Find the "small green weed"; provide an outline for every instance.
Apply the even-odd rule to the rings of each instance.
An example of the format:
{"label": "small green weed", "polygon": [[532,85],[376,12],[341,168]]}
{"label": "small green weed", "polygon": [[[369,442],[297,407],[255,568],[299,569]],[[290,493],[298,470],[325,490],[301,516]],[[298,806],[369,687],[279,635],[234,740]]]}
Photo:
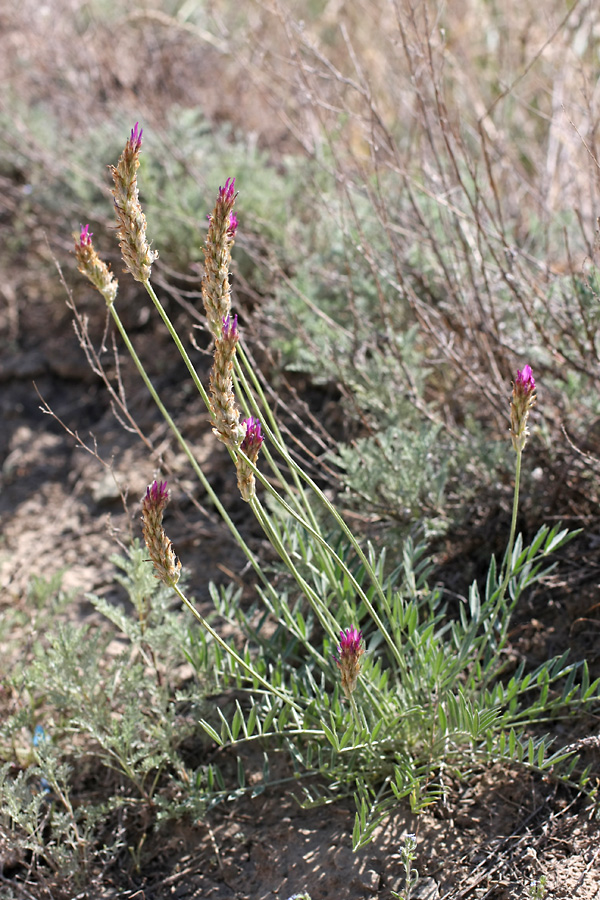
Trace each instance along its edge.
{"label": "small green weed", "polygon": [[[58,576],[49,583],[33,578],[30,595],[36,599],[29,625],[41,634],[31,645],[31,656],[4,681],[15,707],[0,726],[2,828],[15,846],[65,879],[78,881],[101,856],[106,864],[119,858],[128,844],[142,845],[145,833],[172,818],[201,816],[210,800],[209,781],[215,780],[204,752],[207,742],[198,723],[208,693],[215,689],[211,643],[174,608],[172,594],[155,580],[145,549],[135,544],[126,559],[115,555],[116,579],[128,596],[124,605],[114,605],[92,594],[88,598],[103,619],[96,624],[76,625],[56,620],[57,597],[62,602]],[[131,822],[131,831],[121,827],[112,835],[116,819]],[[194,677],[190,677],[187,657],[194,652]]]}

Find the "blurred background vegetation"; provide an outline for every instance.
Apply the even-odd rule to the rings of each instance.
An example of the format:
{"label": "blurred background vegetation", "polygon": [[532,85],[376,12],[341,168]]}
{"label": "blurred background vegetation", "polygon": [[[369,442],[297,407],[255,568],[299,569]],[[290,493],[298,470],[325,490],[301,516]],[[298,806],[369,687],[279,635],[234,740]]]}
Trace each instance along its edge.
{"label": "blurred background vegetation", "polygon": [[[79,297],[88,290],[74,275],[70,233],[89,220],[101,252],[120,270],[110,211],[106,165],[116,160],[130,127],[139,119],[145,135],[140,185],[153,245],[161,253],[155,279],[189,315],[198,309],[198,273],[207,211],[216,186],[235,174],[241,223],[236,253],[236,301],[247,333],[271,382],[289,399],[298,388],[315,416],[307,434],[296,434],[365,528],[390,540],[416,526],[432,536],[506,518],[512,460],[506,458],[507,401],[516,368],[530,362],[540,388],[525,491],[532,528],[549,515],[592,515],[597,509],[598,377],[596,243],[599,14],[593,3],[550,0],[541,18],[531,4],[470,0],[449,4],[403,0],[281,3],[183,2],[143,3],[83,2],[34,4],[27,1],[2,13],[0,172],[3,191],[0,244],[4,289],[4,342],[15,350],[25,341],[33,313],[69,324],[52,257],[59,261]],[[134,316],[135,288],[122,277],[121,304]]]}

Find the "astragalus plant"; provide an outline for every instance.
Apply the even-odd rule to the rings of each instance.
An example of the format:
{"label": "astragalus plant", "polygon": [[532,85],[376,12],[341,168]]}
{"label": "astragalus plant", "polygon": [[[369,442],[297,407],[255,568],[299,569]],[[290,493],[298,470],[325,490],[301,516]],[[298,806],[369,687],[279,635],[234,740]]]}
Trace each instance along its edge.
{"label": "astragalus plant", "polygon": [[[513,517],[503,560],[492,559],[484,586],[473,583],[468,596],[452,606],[445,601],[443,587],[429,583],[432,566],[424,548],[406,539],[400,558],[391,559],[355,535],[330,498],[304,470],[286,442],[262,382],[247,353],[232,303],[229,269],[237,229],[235,180],[230,177],[220,189],[208,225],[202,293],[214,362],[208,386],[199,379],[190,348],[181,340],[151,283],[151,271],[157,255],[148,242],[146,220],[139,202],[137,180],[142,133],[136,124],[113,174],[119,240],[126,269],[147,291],[207,408],[215,438],[225,444],[235,468],[240,492],[289,574],[275,584],[268,570],[244,540],[169,411],[168,400],[156,390],[119,315],[116,279],[96,255],[88,225],[75,237],[78,268],[102,294],[116,326],[147,387],[204,488],[244,552],[254,574],[256,604],[244,613],[234,590],[212,591],[219,614],[236,622],[247,639],[242,652],[193,606],[178,583],[181,566],[162,525],[169,492],[163,480],[152,483],[143,502],[144,537],[157,575],[195,615],[219,649],[217,675],[221,689],[234,685],[242,690],[229,717],[218,709],[201,723],[215,744],[230,745],[243,757],[243,745],[258,741],[265,750],[288,749],[300,786],[306,776],[322,776],[303,789],[306,802],[319,802],[354,791],[358,805],[353,840],[355,847],[369,840],[378,821],[400,800],[407,797],[416,811],[440,799],[450,781],[492,763],[517,766],[586,783],[572,751],[550,748],[552,740],[540,734],[540,724],[598,700],[598,682],[590,683],[586,664],[568,663],[564,655],[527,672],[523,663],[511,668],[507,651],[509,622],[521,596],[551,570],[550,555],[570,538],[567,529],[542,527],[527,547],[517,533],[519,481],[536,385],[528,363],[514,377],[509,427],[516,461]],[[243,768],[239,768],[240,790],[245,788]]]}

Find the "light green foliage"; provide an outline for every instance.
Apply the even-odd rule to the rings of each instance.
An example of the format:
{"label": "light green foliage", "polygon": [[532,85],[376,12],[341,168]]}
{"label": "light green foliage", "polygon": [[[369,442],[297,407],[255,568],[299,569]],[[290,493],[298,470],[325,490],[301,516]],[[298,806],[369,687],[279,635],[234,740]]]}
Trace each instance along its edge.
{"label": "light green foliage", "polygon": [[[150,817],[147,827],[158,826],[166,818],[203,814],[209,795],[207,767],[202,761],[203,732],[196,723],[206,695],[214,684],[212,653],[207,643],[178,611],[168,590],[155,579],[144,550],[135,545],[128,558],[112,557],[118,572],[116,579],[127,592],[126,605],[115,605],[93,595],[88,597],[102,618],[101,622],[79,626],[56,619],[56,611],[64,600],[57,578],[48,583],[37,577],[31,581],[32,622],[39,633],[31,659],[24,661],[7,681],[18,699],[15,711],[0,725],[0,759],[5,761],[0,788],[1,808],[0,826],[18,846],[69,879],[81,877],[95,855],[94,842],[107,826],[116,810],[145,808]],[[97,791],[91,773],[105,785],[101,803],[86,797],[85,781],[91,779],[92,798]],[[196,678],[183,673],[189,647],[194,649]],[[194,744],[196,762],[190,767],[182,750],[187,740]],[[116,854],[122,843],[122,835],[102,850],[106,857]]]}
{"label": "light green foliage", "polygon": [[362,846],[395,803],[407,797],[416,812],[443,797],[445,778],[465,777],[486,763],[501,762],[575,778],[584,786],[588,774],[576,773],[576,758],[551,748],[552,738],[530,736],[528,729],[538,723],[597,703],[599,682],[590,683],[586,664],[568,664],[565,654],[527,673],[523,661],[512,674],[505,674],[504,650],[511,615],[522,593],[550,571],[545,560],[570,537],[566,530],[542,528],[528,548],[518,539],[511,558],[508,599],[503,598],[497,565],[492,561],[483,595],[474,583],[469,596],[451,616],[438,588],[429,586],[430,563],[422,547],[406,540],[402,562],[390,572],[384,556],[371,553],[371,566],[380,579],[381,593],[369,588],[364,566],[352,572],[371,598],[377,596],[384,630],[371,628],[369,610],[360,602],[343,566],[327,567],[312,541],[298,531],[290,546],[299,569],[340,623],[354,622],[363,629],[367,649],[356,699],[361,725],[357,726],[341,695],[337,670],[331,655],[336,645],[326,637],[321,651],[320,629],[305,601],[291,593],[282,594],[277,602],[265,591],[261,598],[279,627],[264,634],[258,606],[243,614],[230,591],[214,595],[220,614],[235,621],[261,650],[254,664],[278,686],[287,684],[294,698],[301,698],[306,709],[303,721],[295,712],[280,717],[266,699],[244,711],[238,705],[232,719],[223,719],[208,732],[221,744],[254,739],[255,734],[288,736],[287,743],[298,778],[313,770],[330,784],[329,789],[303,788],[305,803],[314,804],[354,786],[358,808],[353,840],[355,847]]}
{"label": "light green foliage", "polygon": [[418,856],[416,855],[417,842],[415,834],[407,834],[400,849],[402,862],[405,872],[405,889],[402,893],[392,892],[393,896],[399,900],[410,900],[411,895],[419,880],[419,872],[412,866]]}
{"label": "light green foliage", "polygon": [[[309,372],[316,383],[343,384],[345,391],[346,430],[352,435],[351,443],[339,445],[333,458],[342,471],[348,502],[365,513],[373,512],[385,518],[393,529],[403,522],[403,534],[418,519],[427,536],[444,530],[464,509],[475,493],[499,481],[506,472],[505,454],[495,452],[488,425],[467,414],[470,408],[478,408],[470,388],[459,401],[463,422],[455,423],[446,411],[458,401],[452,394],[460,389],[461,377],[440,359],[439,352],[419,324],[414,305],[419,302],[444,306],[442,274],[439,270],[439,257],[414,229],[414,242],[401,251],[407,254],[400,285],[396,241],[391,221],[401,218],[408,201],[394,178],[382,175],[378,195],[355,184],[346,185],[342,195],[333,180],[321,175],[315,185],[311,181],[291,198],[297,210],[294,220],[301,232],[302,258],[290,259],[294,275],[282,281],[268,310],[270,327],[278,325],[275,340],[289,369]],[[428,215],[441,241],[449,240],[435,203],[423,196],[423,215]],[[521,321],[504,310],[504,327],[517,333]],[[313,217],[302,226],[308,191],[313,191]],[[383,203],[384,194],[388,218],[384,224],[376,199]],[[423,298],[424,282],[433,296]]]}
{"label": "light green foliage", "polygon": [[531,883],[528,888],[528,897],[532,900],[543,900],[547,893],[547,876],[541,876],[541,878]]}

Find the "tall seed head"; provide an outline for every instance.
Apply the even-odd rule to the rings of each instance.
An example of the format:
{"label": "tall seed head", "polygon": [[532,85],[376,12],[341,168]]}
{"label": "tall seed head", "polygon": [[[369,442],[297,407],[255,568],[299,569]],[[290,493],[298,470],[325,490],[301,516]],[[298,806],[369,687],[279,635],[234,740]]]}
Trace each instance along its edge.
{"label": "tall seed head", "polygon": [[166,481],[161,483],[155,480],[147,489],[142,502],[142,527],[144,539],[151,559],[155,567],[156,577],[169,587],[174,587],[180,578],[181,564],[174,552],[172,543],[168,538],[162,526],[163,513],[169,498]]}
{"label": "tall seed head", "polygon": [[213,212],[209,217],[209,225],[204,249],[205,261],[205,270],[202,286],[203,301],[210,331],[215,340],[220,337],[223,320],[229,316],[231,311],[231,289],[229,279],[229,270],[231,259],[231,253],[238,224],[237,218],[232,212],[236,197],[235,186],[235,178],[228,178],[224,187],[220,187]]}
{"label": "tall seed head", "polygon": [[137,184],[137,174],[143,131],[136,122],[116,167],[110,167],[114,183],[113,196],[118,225],[118,234],[122,257],[127,269],[137,281],[144,283],[149,281],[151,274],[151,266],[159,254],[151,249],[146,237],[146,219],[139,202],[139,194]]}

